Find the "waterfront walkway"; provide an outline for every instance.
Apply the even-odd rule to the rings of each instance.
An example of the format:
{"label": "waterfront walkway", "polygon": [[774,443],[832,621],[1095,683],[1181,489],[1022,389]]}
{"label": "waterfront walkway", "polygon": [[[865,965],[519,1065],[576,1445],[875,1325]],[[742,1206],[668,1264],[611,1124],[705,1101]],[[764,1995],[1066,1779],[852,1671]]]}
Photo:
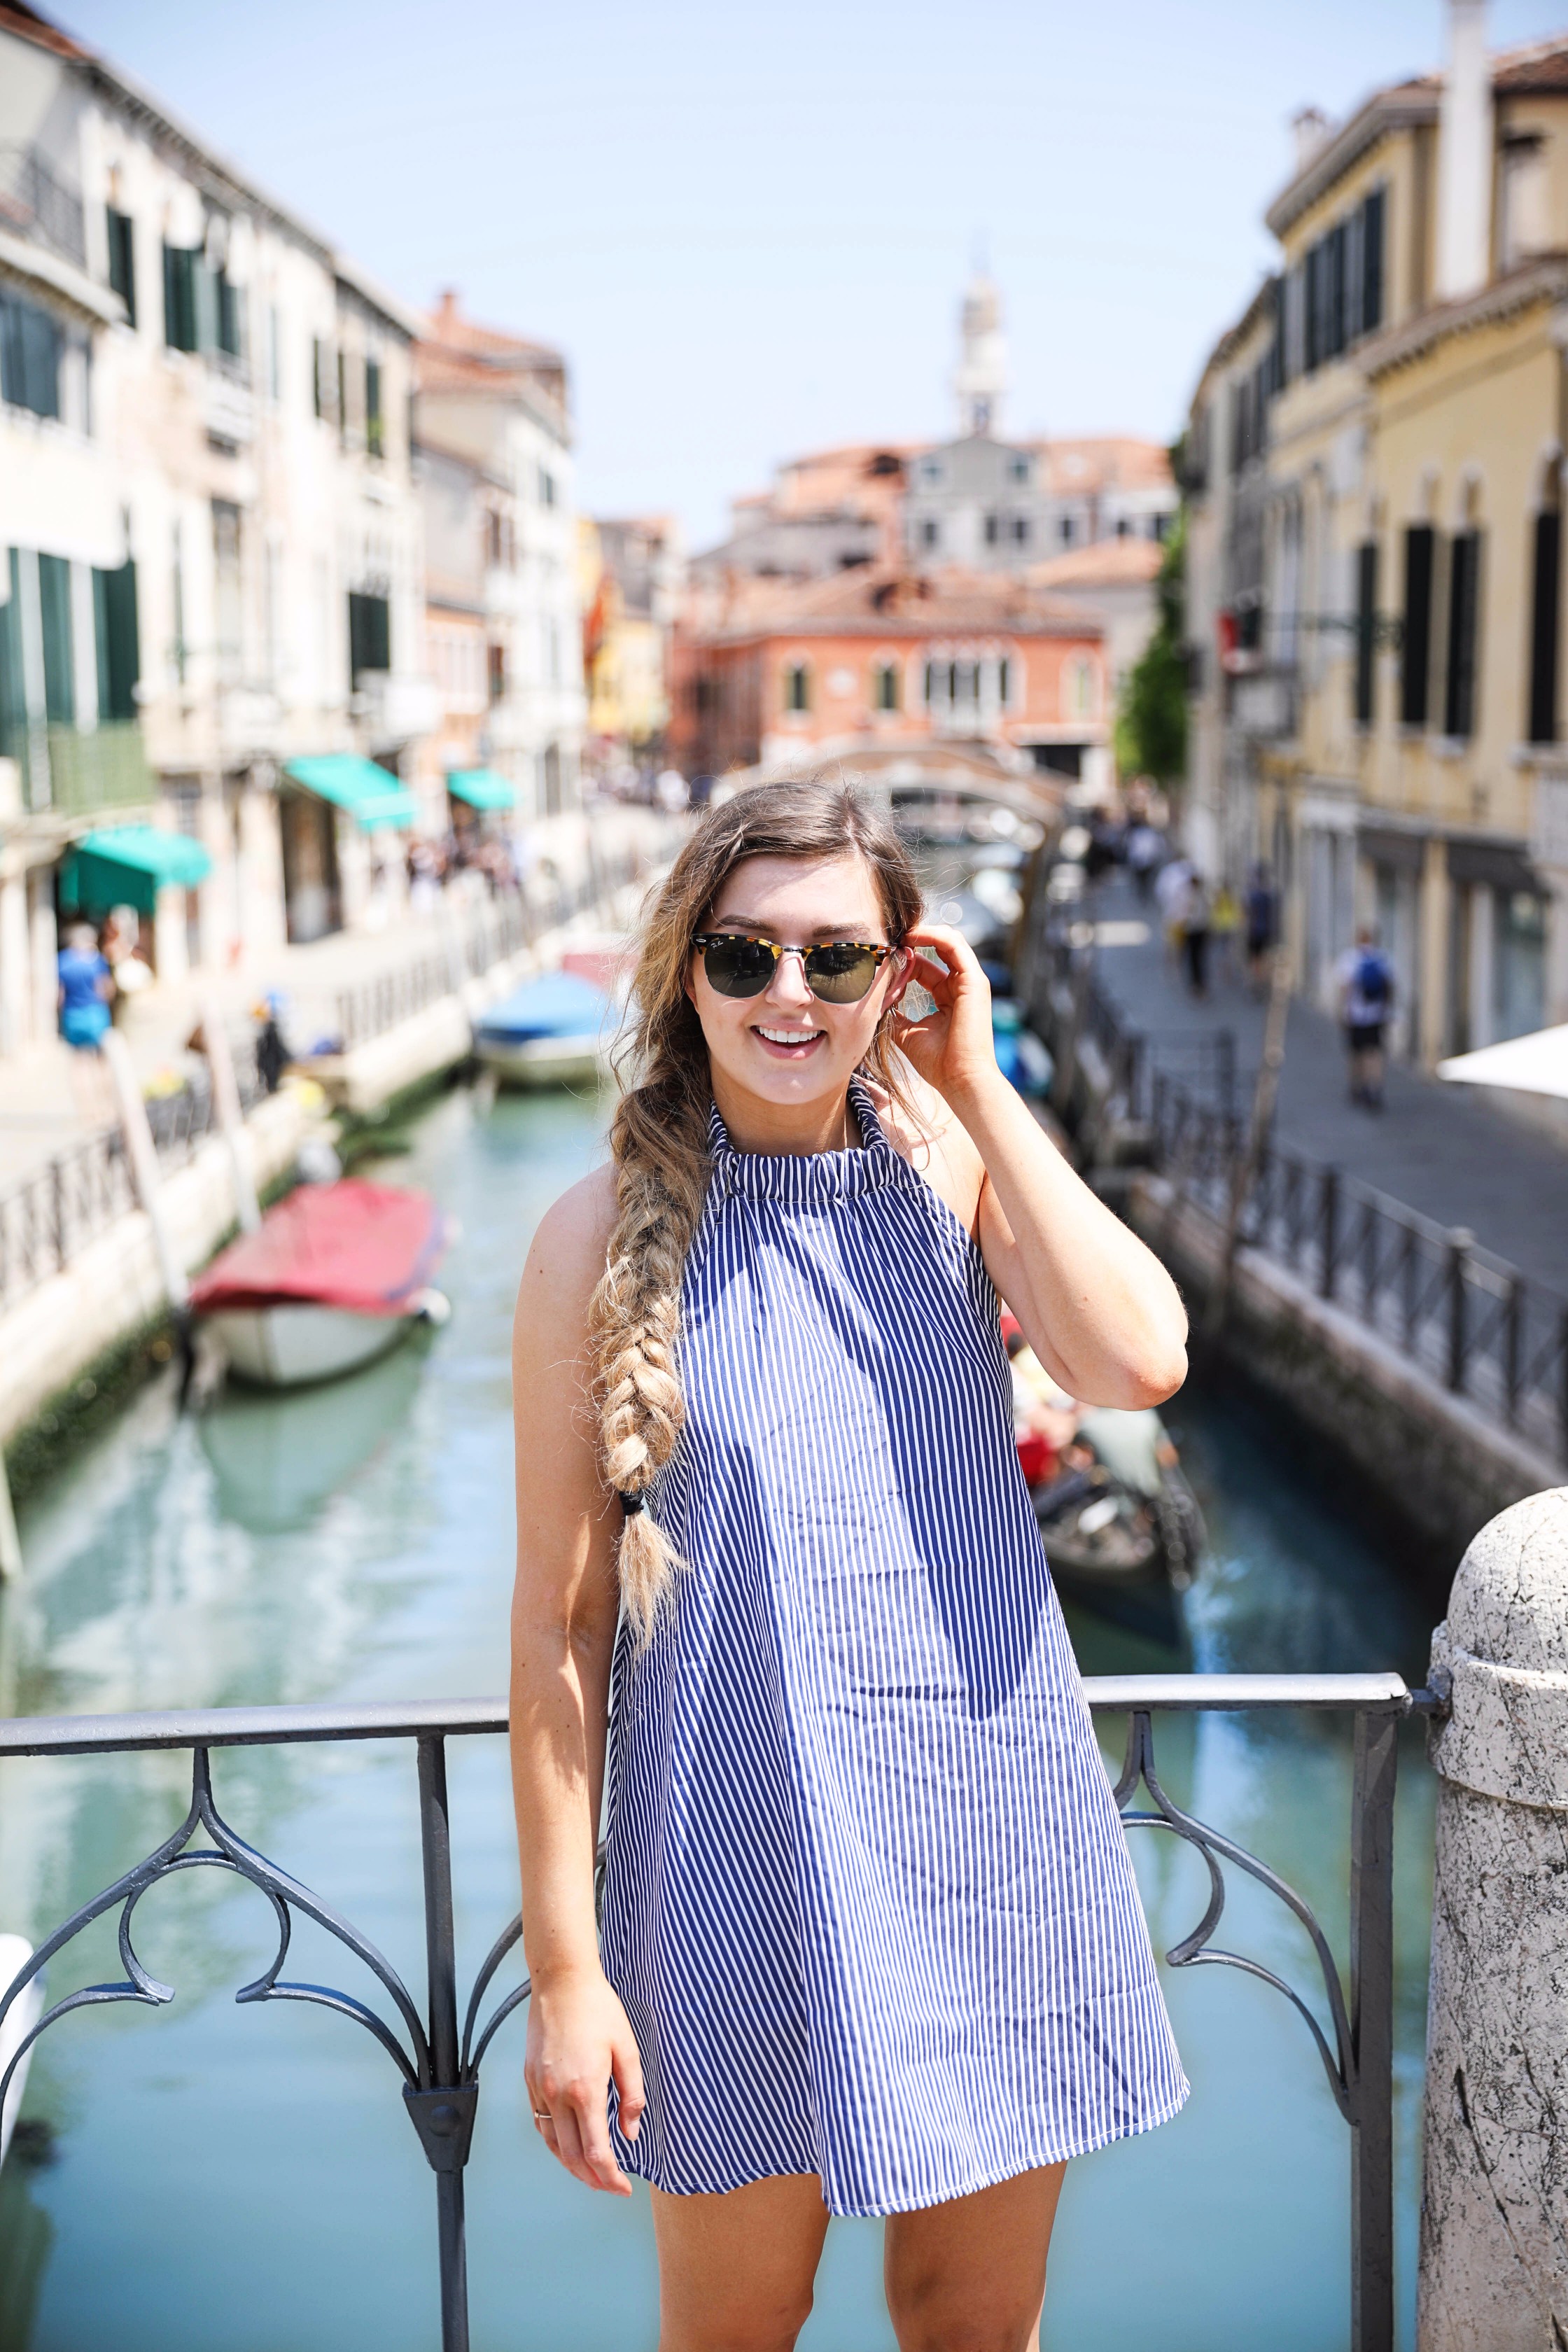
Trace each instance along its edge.
{"label": "waterfront walkway", "polygon": [[[1479,1242],[1536,1280],[1568,1297],[1568,1129],[1562,1145],[1495,1108],[1482,1089],[1447,1085],[1400,1064],[1390,1064],[1382,1114],[1353,1108],[1347,1098],[1345,1055],[1338,1025],[1327,1015],[1294,998],[1290,1005],[1275,1132],[1283,1146],[1335,1166],[1445,1225],[1469,1227]],[[1151,1037],[1156,1068],[1164,1046],[1174,1069],[1183,1043],[1228,1027],[1237,1036],[1237,1106],[1245,1116],[1261,1052],[1265,1006],[1237,978],[1213,974],[1207,1001],[1195,1003],[1164,953],[1156,908],[1138,903],[1126,881],[1116,876],[1085,902],[1085,914],[1123,927],[1134,917],[1148,923],[1145,943],[1102,945],[1096,955],[1100,983],[1132,1026]]]}

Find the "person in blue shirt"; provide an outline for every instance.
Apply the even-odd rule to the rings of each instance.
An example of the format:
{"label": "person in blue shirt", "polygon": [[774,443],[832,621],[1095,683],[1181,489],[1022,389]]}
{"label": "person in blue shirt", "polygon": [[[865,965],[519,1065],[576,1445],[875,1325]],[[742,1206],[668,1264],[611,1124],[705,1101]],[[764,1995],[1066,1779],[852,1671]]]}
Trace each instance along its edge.
{"label": "person in blue shirt", "polygon": [[1350,1098],[1352,1103],[1375,1111],[1383,1108],[1384,1034],[1394,1008],[1394,975],[1391,963],[1379,946],[1375,931],[1365,927],[1357,932],[1356,945],[1341,959],[1337,972],[1341,999],[1341,1014],[1350,1062]]}
{"label": "person in blue shirt", "polygon": [[99,949],[95,933],[89,924],[77,924],[68,932],[67,943],[58,955],[59,1031],[66,1043],[79,1052],[98,1053],[110,1023],[110,1002],[113,986],[110,966]]}

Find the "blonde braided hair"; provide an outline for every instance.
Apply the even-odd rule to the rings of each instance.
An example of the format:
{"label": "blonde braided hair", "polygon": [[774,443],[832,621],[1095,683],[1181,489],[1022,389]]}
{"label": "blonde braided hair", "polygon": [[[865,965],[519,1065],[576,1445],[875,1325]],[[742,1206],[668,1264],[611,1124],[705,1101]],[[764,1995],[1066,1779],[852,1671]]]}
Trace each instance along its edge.
{"label": "blonde braided hair", "polygon": [[[673,1546],[641,1503],[674,1452],[685,1420],[679,1360],[681,1285],[686,1259],[705,1202],[710,1171],[708,1132],[712,1091],[706,1042],[686,987],[693,939],[732,869],[752,856],[825,860],[858,853],[871,868],[890,940],[898,943],[919,919],[922,897],[911,861],[892,824],[840,779],[808,778],[751,787],[702,816],[686,841],[646,919],[633,994],[637,1016],[621,1056],[624,1091],[610,1130],[618,1212],[590,1309],[590,1343],[603,1473],[608,1485],[630,1502],[618,1541],[618,1571],[624,1603],[639,1644],[646,1645],[679,1561]],[[902,1093],[884,1021],[863,1066],[895,1097]]]}

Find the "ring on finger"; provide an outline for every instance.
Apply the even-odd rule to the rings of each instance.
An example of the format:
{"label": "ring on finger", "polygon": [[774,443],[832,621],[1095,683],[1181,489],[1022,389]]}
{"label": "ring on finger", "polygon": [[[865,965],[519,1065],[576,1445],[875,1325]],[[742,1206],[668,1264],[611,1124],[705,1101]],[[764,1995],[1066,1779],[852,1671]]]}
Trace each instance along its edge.
{"label": "ring on finger", "polygon": [[537,2125],[552,2124],[553,2118],[549,2111],[532,2111],[532,2118]]}

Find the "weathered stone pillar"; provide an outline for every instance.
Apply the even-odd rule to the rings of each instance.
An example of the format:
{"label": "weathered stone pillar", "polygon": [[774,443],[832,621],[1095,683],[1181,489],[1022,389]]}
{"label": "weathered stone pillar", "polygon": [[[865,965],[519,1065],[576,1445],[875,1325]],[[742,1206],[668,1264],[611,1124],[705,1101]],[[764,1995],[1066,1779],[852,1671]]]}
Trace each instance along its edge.
{"label": "weathered stone pillar", "polygon": [[1568,1487],[1531,1496],[1493,1519],[1470,1544],[1455,1581],[1448,1619],[1434,1637],[1432,1684],[1450,1689],[1452,1712],[1432,1740],[1440,1783],[1437,1807],[1417,2337],[1420,2352],[1560,2352],[1568,2342]]}

